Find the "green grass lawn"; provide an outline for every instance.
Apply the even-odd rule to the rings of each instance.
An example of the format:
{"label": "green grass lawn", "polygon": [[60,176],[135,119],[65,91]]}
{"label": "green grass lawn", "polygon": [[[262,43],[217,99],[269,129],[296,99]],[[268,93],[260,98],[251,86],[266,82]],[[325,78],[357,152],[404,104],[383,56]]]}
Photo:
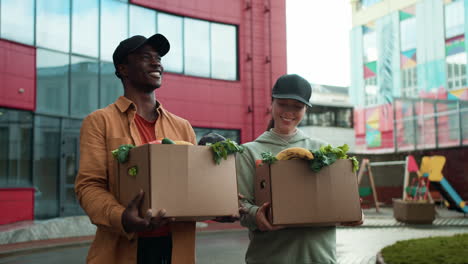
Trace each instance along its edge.
{"label": "green grass lawn", "polygon": [[419,239],[400,241],[390,246],[384,248],[381,252],[386,264],[468,264],[468,234],[460,234],[448,237],[434,237]]}

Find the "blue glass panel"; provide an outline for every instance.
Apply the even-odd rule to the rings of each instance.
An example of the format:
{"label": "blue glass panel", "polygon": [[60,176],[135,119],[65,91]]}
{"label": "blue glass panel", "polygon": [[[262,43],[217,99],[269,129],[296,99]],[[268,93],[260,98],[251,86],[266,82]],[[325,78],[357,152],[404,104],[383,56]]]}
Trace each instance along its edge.
{"label": "blue glass panel", "polygon": [[130,5],[130,36],[140,35],[144,36],[148,38],[156,33],[156,11],[138,6],[134,5]]}
{"label": "blue glass panel", "polygon": [[215,23],[211,23],[211,78],[230,80],[237,80],[237,40],[236,27],[231,25],[227,25]]}
{"label": "blue glass panel", "polygon": [[75,53],[86,55],[93,57],[98,57],[98,53],[99,21],[98,17],[99,15],[99,1],[91,0],[81,0],[77,1],[73,1],[72,12],[72,52]]}
{"label": "blue glass panel", "polygon": [[71,82],[71,116],[82,117],[87,115],[98,108],[98,76],[99,64],[97,60],[90,59],[82,57],[72,56],[71,59],[71,70],[70,74]]}
{"label": "blue glass panel", "polygon": [[34,45],[34,0],[1,0],[0,17],[0,28],[1,38],[7,39],[26,44],[30,45]]}
{"label": "blue glass panel", "polygon": [[163,57],[162,61],[165,71],[180,73],[184,72],[183,71],[183,19],[184,18],[177,16],[161,13],[158,13],[158,32],[162,34],[169,40],[170,44],[170,50],[168,54]]}
{"label": "blue glass panel", "polygon": [[69,52],[70,48],[70,0],[37,0],[37,12],[36,35],[37,46],[65,52]]}
{"label": "blue glass panel", "polygon": [[185,58],[184,73],[188,75],[193,75],[203,77],[210,77],[210,26],[209,22],[190,18],[184,18],[184,46]]}
{"label": "blue glass panel", "polygon": [[120,42],[128,37],[128,4],[113,0],[101,0],[101,43],[100,52],[101,60],[112,61],[112,55],[114,51]]}
{"label": "blue glass panel", "polygon": [[68,84],[69,60],[69,55],[42,49],[37,49],[37,92],[36,111],[40,113],[63,115],[68,115],[69,102],[68,97],[69,93]]}

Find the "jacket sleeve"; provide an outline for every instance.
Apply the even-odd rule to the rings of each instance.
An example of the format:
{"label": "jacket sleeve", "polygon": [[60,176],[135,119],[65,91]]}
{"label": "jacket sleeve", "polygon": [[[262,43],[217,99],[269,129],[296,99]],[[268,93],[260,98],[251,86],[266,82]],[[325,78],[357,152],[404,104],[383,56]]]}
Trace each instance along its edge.
{"label": "jacket sleeve", "polygon": [[114,195],[109,190],[107,160],[108,153],[107,153],[104,121],[95,113],[84,119],[80,133],[80,162],[79,171],[75,183],[75,190],[77,198],[81,206],[90,218],[92,223],[105,229],[126,236],[130,239],[133,237],[133,233],[129,234],[124,231],[121,220],[122,214],[125,209],[116,199]]}
{"label": "jacket sleeve", "polygon": [[255,159],[250,151],[246,147],[244,152],[236,155],[236,165],[238,173],[238,189],[240,194],[244,196],[244,199],[241,200],[241,205],[249,212],[246,214],[242,214],[240,217],[240,221],[241,225],[246,227],[253,231],[258,229],[256,222],[256,214],[259,207],[255,205],[254,191],[255,163]]}
{"label": "jacket sleeve", "polygon": [[187,126],[188,135],[189,139],[188,142],[190,142],[195,145],[197,145],[196,136],[196,135],[193,128],[189,122],[187,121],[186,127]]}

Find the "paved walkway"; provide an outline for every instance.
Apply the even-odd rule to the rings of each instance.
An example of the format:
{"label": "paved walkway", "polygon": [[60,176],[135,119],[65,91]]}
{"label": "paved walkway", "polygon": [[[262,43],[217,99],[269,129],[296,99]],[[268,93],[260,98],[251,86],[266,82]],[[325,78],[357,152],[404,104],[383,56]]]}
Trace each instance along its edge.
{"label": "paved walkway", "polygon": [[[339,258],[339,263],[353,264],[370,263],[375,263],[375,255],[382,248],[399,240],[430,236],[451,235],[457,233],[468,233],[468,217],[460,213],[443,209],[437,209],[437,217],[432,225],[407,225],[394,220],[392,208],[382,208],[378,214],[374,209],[364,209],[365,218],[364,226],[356,228],[339,227],[337,234],[337,250]],[[96,229],[86,216],[59,218],[42,221],[16,223],[11,225],[0,226],[0,259],[20,254],[28,254],[52,248],[87,246],[92,239]],[[231,230],[243,233],[247,232],[237,223],[224,224],[213,222],[196,224],[200,235],[207,234],[213,234],[217,232],[227,232]]]}

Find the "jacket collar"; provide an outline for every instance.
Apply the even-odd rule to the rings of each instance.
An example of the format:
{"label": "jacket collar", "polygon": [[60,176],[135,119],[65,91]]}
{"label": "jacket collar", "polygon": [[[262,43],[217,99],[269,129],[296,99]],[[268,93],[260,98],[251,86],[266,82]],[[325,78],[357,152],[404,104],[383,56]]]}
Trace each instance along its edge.
{"label": "jacket collar", "polygon": [[[124,96],[120,96],[115,103],[117,107],[122,113],[126,112],[131,108],[136,110],[137,107],[136,106],[132,101]],[[159,116],[160,116],[164,113],[164,109],[158,100],[157,102],[156,100],[156,111],[157,111]]]}

